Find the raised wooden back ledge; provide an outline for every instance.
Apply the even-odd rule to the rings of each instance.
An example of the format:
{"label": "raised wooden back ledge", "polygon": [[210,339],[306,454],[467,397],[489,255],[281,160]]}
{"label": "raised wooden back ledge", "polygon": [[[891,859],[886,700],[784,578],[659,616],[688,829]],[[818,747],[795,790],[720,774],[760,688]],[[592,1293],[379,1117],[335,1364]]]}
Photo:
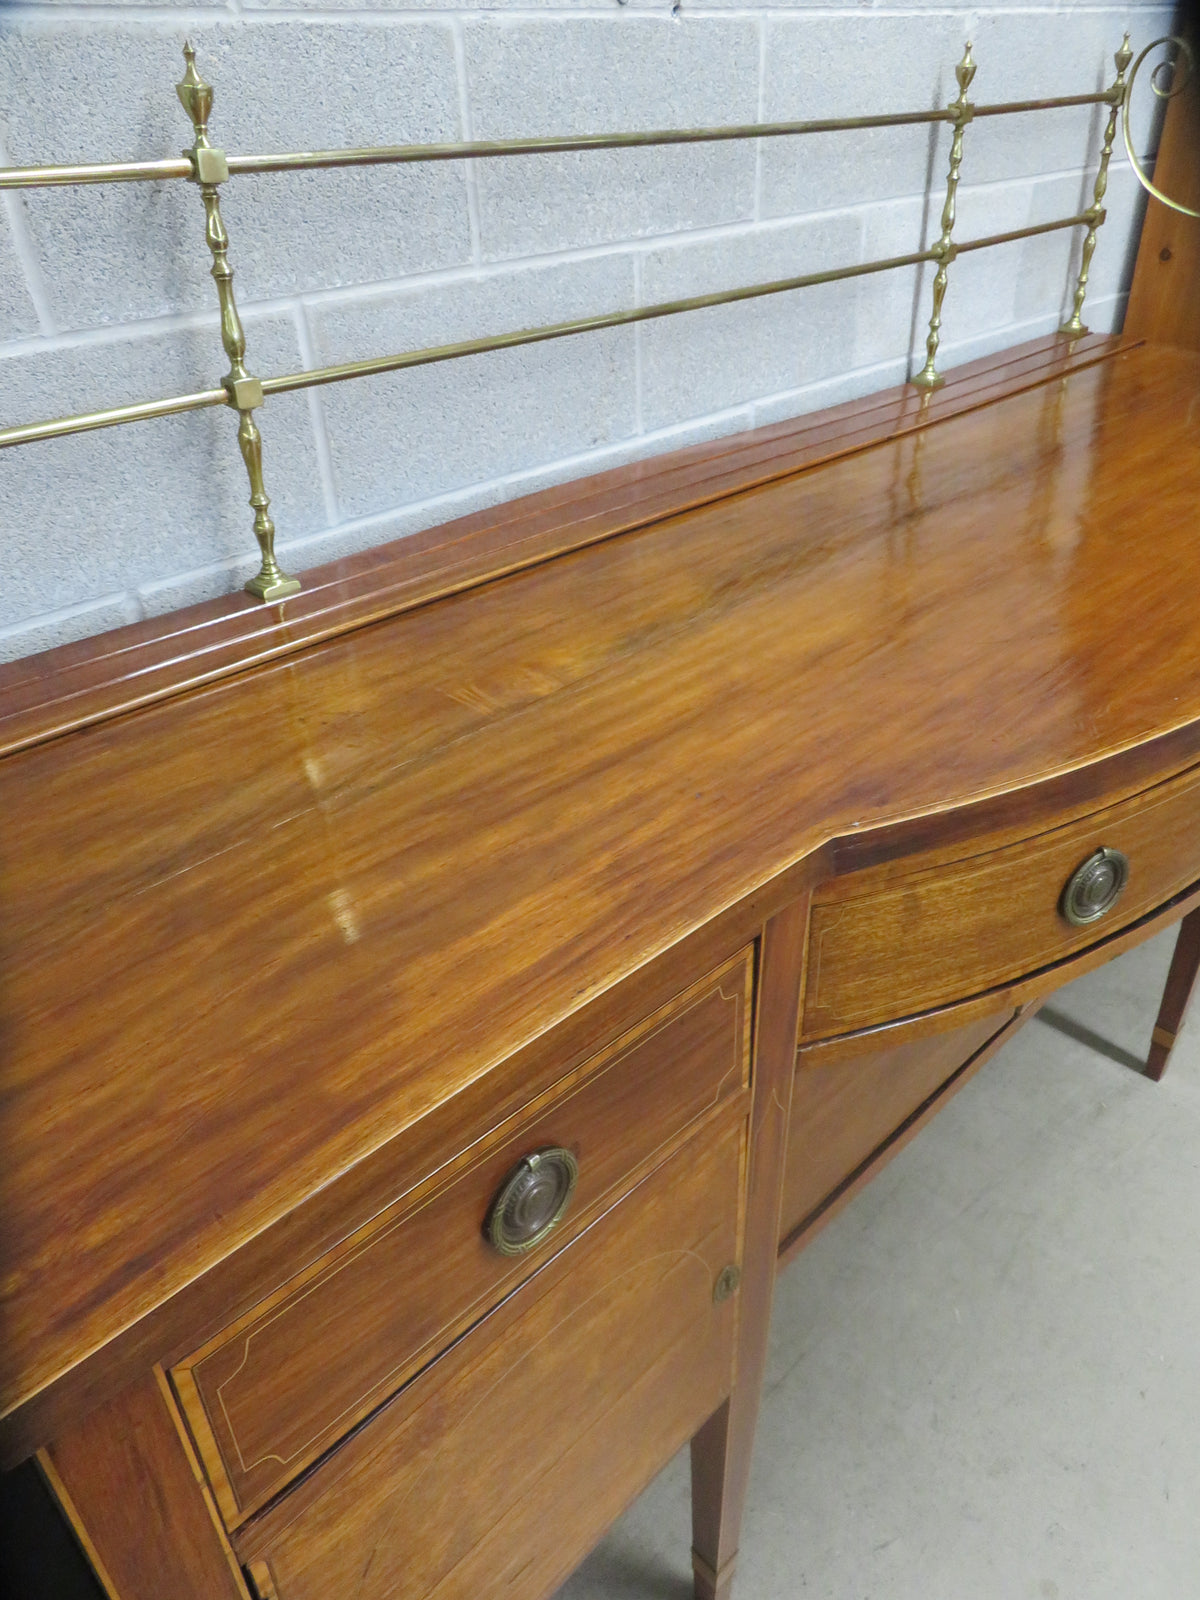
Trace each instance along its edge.
{"label": "raised wooden back ledge", "polygon": [[264,606],[241,591],[0,666],[0,755],[224,677],[357,628],[595,543],[937,423],[1110,356],[1141,341],[1090,334],[1070,343],[1055,337],[1038,339],[952,370],[943,388],[930,394],[904,384],[806,416],[640,461],[528,495],[303,573],[303,592],[288,601]]}

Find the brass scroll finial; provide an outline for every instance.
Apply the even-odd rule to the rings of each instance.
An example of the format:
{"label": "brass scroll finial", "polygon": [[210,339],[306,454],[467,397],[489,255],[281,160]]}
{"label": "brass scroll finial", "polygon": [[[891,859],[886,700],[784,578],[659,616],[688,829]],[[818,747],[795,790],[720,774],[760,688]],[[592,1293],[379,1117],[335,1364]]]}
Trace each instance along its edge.
{"label": "brass scroll finial", "polygon": [[1110,159],[1112,154],[1120,111],[1125,99],[1125,75],[1134,55],[1130,47],[1130,35],[1126,32],[1121,46],[1113,57],[1117,70],[1117,76],[1108,93],[1110,108],[1091,205],[1085,214],[1088,219],[1088,229],[1082,246],[1080,270],[1074,295],[1072,315],[1059,328],[1059,333],[1069,338],[1078,338],[1089,331],[1080,318],[1087,288],[1091,261],[1096,247],[1098,228],[1105,222],[1106,212],[1102,204],[1106,192]]}
{"label": "brass scroll finial", "polygon": [[926,343],[926,363],[911,381],[918,387],[928,390],[940,387],[946,380],[937,372],[935,362],[940,340],[941,313],[947,285],[947,268],[958,252],[951,237],[956,216],[956,197],[963,153],[964,128],[974,115],[974,108],[967,96],[977,68],[968,41],[962,58],[955,69],[959,93],[947,108],[954,130],[950,155],[947,189],[941,220],[941,236],[932,249],[938,264],[933,286],[933,306]]}
{"label": "brass scroll finial", "polygon": [[216,284],[221,314],[221,337],[231,368],[222,380],[229,405],[239,413],[238,440],[250,483],[250,504],[254,512],[254,530],[261,552],[260,570],[244,587],[262,601],[276,601],[299,591],[301,584],[278,567],[274,552],[275,529],[263,480],[261,434],[253,418],[253,411],[263,404],[262,382],[248,372],[244,362],[246,342],[233,291],[233,270],[228,262],[229,240],[221,217],[218,185],[228,177],[228,163],[224,152],[211,146],[206,129],[213,102],[213,89],[197,74],[193,45],[184,43],[185,75],[176,87],[178,98],[194,127],[194,144],[187,154],[193,165],[192,177],[199,185],[206,216],[206,239],[212,258],[211,274]]}
{"label": "brass scroll finial", "polygon": [[1146,172],[1134,151],[1130,123],[1130,109],[1138,73],[1147,56],[1161,45],[1172,47],[1178,52],[1173,60],[1160,61],[1152,71],[1150,81],[1154,93],[1159,99],[1170,100],[1184,89],[1194,73],[1195,61],[1192,47],[1185,37],[1168,35],[1155,39],[1139,53],[1125,88],[1122,116],[1122,135],[1126,154],[1138,182],[1149,194],[1171,209],[1185,216],[1200,218],[1200,211],[1173,199],[1157,187]]}

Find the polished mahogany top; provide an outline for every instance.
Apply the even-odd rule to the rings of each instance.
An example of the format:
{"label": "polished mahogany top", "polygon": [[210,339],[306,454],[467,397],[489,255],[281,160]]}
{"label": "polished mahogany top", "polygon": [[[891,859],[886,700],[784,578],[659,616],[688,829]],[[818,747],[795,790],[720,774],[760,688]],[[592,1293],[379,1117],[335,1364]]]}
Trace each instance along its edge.
{"label": "polished mahogany top", "polygon": [[[545,560],[565,543],[588,485],[493,516],[503,547],[520,546],[524,515],[541,563],[403,613],[373,599],[370,561],[361,557],[289,613],[235,602],[11,668],[0,678],[0,722],[14,751],[0,763],[4,818],[0,1012],[3,1029],[5,1410],[54,1380],[513,1052],[756,889],[792,895],[807,877],[951,837],[1036,828],[1200,756],[1200,357],[1094,341],[1067,361],[1061,347],[1011,380],[1006,398],[995,359],[926,408],[899,396],[604,479],[598,543]],[[438,579],[428,538],[416,597],[458,586]],[[203,688],[203,649],[218,638],[225,677]],[[737,472],[790,474],[736,492]],[[378,560],[378,594],[404,555]]]}

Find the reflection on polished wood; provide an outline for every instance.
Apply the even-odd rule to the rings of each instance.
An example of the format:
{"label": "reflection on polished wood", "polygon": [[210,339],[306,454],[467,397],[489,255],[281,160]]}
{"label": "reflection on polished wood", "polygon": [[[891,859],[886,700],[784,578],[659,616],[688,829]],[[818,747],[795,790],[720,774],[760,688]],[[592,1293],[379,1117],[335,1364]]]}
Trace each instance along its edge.
{"label": "reflection on polished wood", "polygon": [[[117,1453],[157,1367],[153,1438],[175,1424],[184,1454],[151,1450],[166,1495],[188,1495],[200,1566],[237,1559],[286,1600],[337,1592],[352,1528],[380,1551],[375,1593],[399,1570],[395,1528],[428,1528],[406,1594],[452,1571],[450,1465],[478,1537],[459,1553],[476,1592],[510,1577],[535,1600],[675,1447],[693,1437],[696,1578],[701,1595],[724,1596],[732,1578],[780,1231],[811,1228],[1055,986],[1200,904],[1193,768],[1200,760],[1200,613],[1194,603],[1200,356],[1104,340],[1040,343],[968,368],[926,399],[898,392],[550,492],[330,569],[275,613],[235,598],[0,671],[0,797],[6,820],[0,955],[5,1101],[3,1450],[11,1461],[45,1446],[106,1563],[133,1570],[123,1600],[170,1588],[170,1553],[141,1574],[128,1525],[105,1510],[86,1462]],[[578,1206],[544,1256],[481,1262],[487,1205],[528,1134],[580,1159]],[[461,1464],[499,1470],[506,1438],[523,1440],[569,1530],[554,1550]],[[1106,920],[1072,929],[1057,910],[1066,877],[1102,845],[1129,855],[1130,883]],[[711,1275],[700,1288],[651,1259],[650,1242],[674,1228]],[[406,1229],[429,1305],[395,1299],[392,1225]],[[634,1244],[624,1302],[662,1344],[635,1340],[607,1294]],[[574,1393],[613,1402],[578,1442],[567,1426]],[[510,1408],[544,1382],[557,1399],[542,1430]],[[355,1261],[354,1293],[325,1290],[334,1263]],[[256,1329],[278,1365],[242,1363]]]}
{"label": "reflection on polished wood", "polygon": [[238,593],[0,667],[0,754],[282,656],[462,590],[717,500],[950,418],[1111,355],[1115,340],[1092,336],[1076,341],[1044,340],[959,368],[938,394],[921,396],[907,384],[821,413],[625,466],[480,512],[304,574],[304,592],[279,607],[263,607]]}
{"label": "reflection on polished wood", "polygon": [[[962,800],[1012,794],[1193,722],[1200,754],[1199,617],[1188,585],[1200,471],[1188,415],[1200,368],[1191,357],[1135,349],[1071,375],[1057,412],[1035,388],[926,431],[915,485],[911,440],[884,444],[287,658],[277,666],[24,751],[0,765],[8,838],[3,931],[10,1115],[19,1127],[57,1126],[57,1139],[16,1144],[5,1216],[9,1309],[4,1398],[10,1409],[328,1182],[598,991],[829,839]],[[1133,595],[1153,626],[1114,627]],[[455,1017],[455,1050],[444,1049],[445,1016]]]}

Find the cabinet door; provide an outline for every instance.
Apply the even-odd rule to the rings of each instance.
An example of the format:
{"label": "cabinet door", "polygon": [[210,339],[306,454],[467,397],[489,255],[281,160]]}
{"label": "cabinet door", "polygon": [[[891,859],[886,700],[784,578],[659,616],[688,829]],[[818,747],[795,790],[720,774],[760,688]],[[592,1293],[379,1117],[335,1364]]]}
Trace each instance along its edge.
{"label": "cabinet door", "polygon": [[695,1138],[514,1294],[286,1495],[234,1534],[234,1545],[261,1590],[285,1600],[470,1600],[514,1592],[534,1600],[562,1580],[645,1483],[717,1408],[730,1391],[738,1294],[727,1294],[738,1258],[740,1177],[744,1120]]}
{"label": "cabinet door", "polygon": [[1014,1009],[974,1004],[952,1008],[941,1017],[918,1018],[832,1042],[806,1046],[798,1052],[793,1088],[781,1218],[781,1247],[793,1245],[839,1195],[869,1168],[882,1164],[908,1127],[951,1086],[950,1081],[1003,1031],[1014,1015]]}
{"label": "cabinet door", "polygon": [[[748,1080],[753,952],[746,950],[679,995],[473,1148],[445,1164],[449,1174],[403,1196],[365,1228],[176,1367],[172,1375],[228,1528],[235,1527],[287,1485],[542,1265],[722,1103],[744,1096]],[[577,1161],[577,1179],[564,1220],[535,1247],[500,1254],[485,1235],[491,1199],[522,1157],[546,1147],[566,1147]]]}

